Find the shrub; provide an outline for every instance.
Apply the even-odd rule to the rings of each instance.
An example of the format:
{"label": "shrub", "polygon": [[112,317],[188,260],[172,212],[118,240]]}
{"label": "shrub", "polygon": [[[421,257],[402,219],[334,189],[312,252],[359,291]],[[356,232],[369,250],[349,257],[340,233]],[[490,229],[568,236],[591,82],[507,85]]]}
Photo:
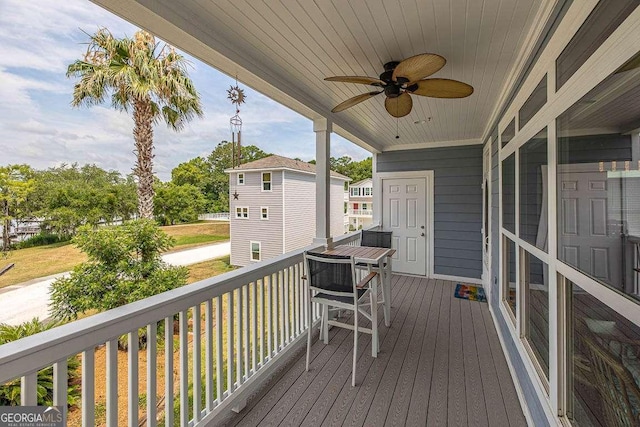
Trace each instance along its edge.
{"label": "shrub", "polygon": [[90,310],[104,311],[137,301],[186,284],[188,270],[184,267],[172,267],[162,261],[160,254],[173,246],[173,239],[162,232],[153,220],[134,220],[121,226],[95,228],[81,227],[73,241],[88,257],[88,261],[75,267],[69,277],[57,279],[52,285],[51,296],[51,312],[54,318],[63,320],[72,319]]}
{"label": "shrub", "polygon": [[43,232],[32,237],[26,240],[16,244],[16,249],[23,249],[40,246],[43,246],[61,242],[69,241],[71,237],[64,235],[60,235],[49,233]]}
{"label": "shrub", "polygon": [[[0,345],[4,344],[51,329],[59,325],[59,323],[53,322],[40,322],[37,317],[31,320],[16,326],[5,324],[0,324]],[[42,369],[38,372],[37,381],[38,405],[49,406],[53,404],[53,366]],[[80,363],[76,355],[68,359],[68,407],[77,406],[81,395],[79,367]],[[0,386],[0,406],[16,406],[20,405],[21,382],[19,378]]]}

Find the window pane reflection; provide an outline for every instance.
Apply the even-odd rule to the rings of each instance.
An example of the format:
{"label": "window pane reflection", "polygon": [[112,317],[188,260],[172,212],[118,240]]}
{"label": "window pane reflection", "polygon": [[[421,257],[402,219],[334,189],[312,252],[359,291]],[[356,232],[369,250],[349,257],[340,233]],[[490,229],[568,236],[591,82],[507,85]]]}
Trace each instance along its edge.
{"label": "window pane reflection", "polygon": [[524,290],[527,294],[528,307],[527,308],[527,323],[526,330],[527,339],[535,356],[541,367],[545,378],[548,379],[549,375],[549,305],[548,266],[536,257],[526,252],[525,253],[527,258],[526,262],[527,270],[525,276]]}
{"label": "window pane reflection", "polygon": [[515,234],[515,154],[513,154],[503,161],[502,168],[502,205],[503,227]]}
{"label": "window pane reflection", "polygon": [[520,179],[519,183],[520,191],[519,203],[520,207],[520,220],[519,237],[543,250],[547,251],[547,192],[547,133],[546,128],[520,148],[519,160],[520,164],[519,171]]}
{"label": "window pane reflection", "polygon": [[507,285],[505,289],[505,299],[514,317],[516,317],[517,300],[516,285],[516,254],[515,243],[511,240],[505,237],[505,271],[507,280],[505,281]]}
{"label": "window pane reflection", "polygon": [[640,295],[639,282],[640,268],[640,180],[640,69],[636,58],[627,66],[622,68],[602,82],[558,118],[558,166],[557,170],[558,220],[558,255],[559,259],[622,293],[637,299]]}
{"label": "window pane reflection", "polygon": [[570,387],[569,416],[575,424],[582,426],[640,426],[640,327],[630,322],[576,285],[571,283],[571,321],[572,327],[570,364],[572,373],[569,378]]}

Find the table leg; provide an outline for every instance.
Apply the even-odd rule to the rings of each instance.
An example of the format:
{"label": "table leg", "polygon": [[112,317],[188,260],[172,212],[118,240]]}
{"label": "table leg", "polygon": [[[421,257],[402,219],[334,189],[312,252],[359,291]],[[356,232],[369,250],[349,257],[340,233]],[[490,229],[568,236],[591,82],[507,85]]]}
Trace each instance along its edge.
{"label": "table leg", "polygon": [[[379,347],[378,338],[378,321],[377,316],[378,306],[377,299],[378,287],[380,275],[371,282],[372,289],[371,290],[373,298],[371,298],[372,303],[371,308],[372,328],[372,356],[377,357]],[[369,265],[368,269],[371,273],[371,265]]]}
{"label": "table leg", "polygon": [[383,287],[384,299],[384,307],[383,307],[385,319],[385,324],[388,328],[390,326],[391,310],[391,294],[392,264],[392,257],[387,257],[384,278],[383,277],[384,283]]}

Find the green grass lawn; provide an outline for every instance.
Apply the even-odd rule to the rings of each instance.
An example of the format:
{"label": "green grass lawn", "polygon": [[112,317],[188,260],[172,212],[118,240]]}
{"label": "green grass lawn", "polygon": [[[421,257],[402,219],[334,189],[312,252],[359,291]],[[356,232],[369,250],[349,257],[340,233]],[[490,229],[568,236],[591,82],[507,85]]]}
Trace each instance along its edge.
{"label": "green grass lawn", "polygon": [[[0,277],[0,288],[20,283],[34,279],[68,271],[78,264],[86,260],[86,256],[77,248],[68,242],[11,251],[7,257],[0,257],[0,269],[14,262],[16,266]],[[229,240],[229,224],[218,222],[196,222],[198,223],[161,227],[163,231],[176,239],[176,246],[171,250],[174,251]]]}

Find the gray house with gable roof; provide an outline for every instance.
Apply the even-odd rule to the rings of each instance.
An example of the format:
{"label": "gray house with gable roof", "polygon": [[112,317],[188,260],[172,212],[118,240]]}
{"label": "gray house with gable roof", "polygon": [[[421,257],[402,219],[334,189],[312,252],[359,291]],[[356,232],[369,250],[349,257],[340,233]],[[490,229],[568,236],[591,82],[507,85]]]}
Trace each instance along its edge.
{"label": "gray house with gable roof", "polygon": [[[226,170],[230,178],[230,211],[231,265],[244,266],[271,258],[311,244],[315,233],[316,209],[315,165],[277,155],[273,155]],[[331,176],[331,233],[336,236],[343,233],[343,220],[344,214],[343,194],[344,182],[350,178],[332,171]]]}

